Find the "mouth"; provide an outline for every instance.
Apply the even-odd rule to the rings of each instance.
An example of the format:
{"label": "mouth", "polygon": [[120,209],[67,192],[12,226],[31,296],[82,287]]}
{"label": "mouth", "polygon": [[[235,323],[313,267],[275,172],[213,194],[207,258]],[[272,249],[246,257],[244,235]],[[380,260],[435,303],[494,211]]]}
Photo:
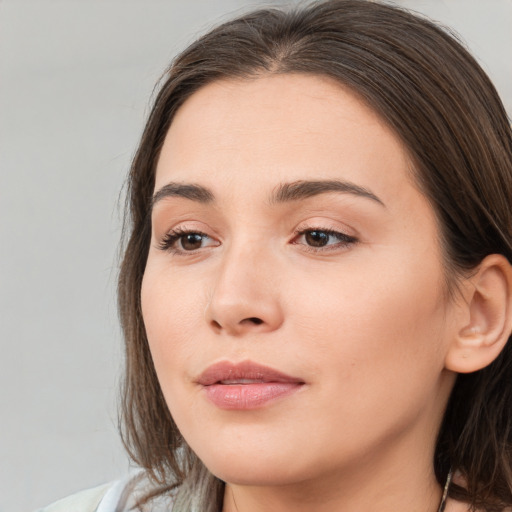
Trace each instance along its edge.
{"label": "mouth", "polygon": [[249,361],[245,361],[240,363],[220,362],[209,367],[198,377],[197,382],[203,389],[209,401],[221,409],[236,410],[243,410],[260,408],[276,400],[290,395],[300,390],[306,382],[302,379],[288,375],[272,368]]}

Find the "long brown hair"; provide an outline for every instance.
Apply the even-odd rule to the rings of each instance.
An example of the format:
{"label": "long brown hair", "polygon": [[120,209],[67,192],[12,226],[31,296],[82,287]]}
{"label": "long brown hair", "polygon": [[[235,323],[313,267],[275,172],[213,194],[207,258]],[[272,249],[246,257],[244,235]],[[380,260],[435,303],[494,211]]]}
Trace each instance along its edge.
{"label": "long brown hair", "polygon": [[[219,26],[188,47],[170,66],[155,101],[131,169],[128,185],[127,238],[119,280],[119,310],[126,343],[126,376],[123,390],[122,421],[124,441],[134,460],[160,485],[155,494],[179,488],[177,499],[183,510],[191,510],[193,498],[201,511],[220,511],[223,484],[209,473],[183,440],[166,406],[149,352],[140,305],[140,291],[150,240],[150,205],[154,187],[155,169],[164,138],[177,110],[197,89],[221,78],[244,78],[273,73],[304,73],[328,76],[347,86],[380,115],[402,140],[413,161],[416,180],[435,210],[441,230],[447,276],[459,276],[478,265],[487,254],[500,253],[512,260],[512,137],[509,121],[498,94],[485,73],[456,38],[430,21],[399,8],[366,0],[327,0],[290,10],[266,9],[247,14]],[[452,484],[450,495],[490,512],[512,505],[512,345],[510,341],[495,362],[478,372],[458,376],[439,434],[433,463],[438,481],[443,484],[449,469],[459,470],[467,481],[466,489]]]}

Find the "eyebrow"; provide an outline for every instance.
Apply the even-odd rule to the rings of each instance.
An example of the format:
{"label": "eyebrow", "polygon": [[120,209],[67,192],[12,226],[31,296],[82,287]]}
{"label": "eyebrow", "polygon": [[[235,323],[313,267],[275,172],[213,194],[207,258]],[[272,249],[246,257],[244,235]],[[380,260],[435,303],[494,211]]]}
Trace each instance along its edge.
{"label": "eyebrow", "polygon": [[[279,184],[273,191],[268,200],[269,205],[280,204],[304,199],[318,195],[331,192],[337,192],[349,194],[369,199],[385,207],[385,205],[381,199],[368,189],[348,181],[338,180],[301,180],[292,182]],[[211,190],[201,185],[171,182],[162,187],[153,195],[151,207],[153,208],[155,204],[165,198],[172,197],[179,197],[184,198],[204,204],[215,203],[215,196]]]}
{"label": "eyebrow", "polygon": [[381,199],[368,189],[348,181],[338,180],[301,180],[293,182],[280,184],[274,191],[269,199],[270,205],[275,204],[299,200],[325,193],[334,192],[346,193],[373,200],[383,206],[385,206]]}
{"label": "eyebrow", "polygon": [[154,194],[152,198],[152,208],[158,202],[165,198],[172,197],[180,197],[203,203],[209,203],[214,202],[215,197],[212,191],[205,187],[193,184],[184,184],[171,182],[165,185]]}

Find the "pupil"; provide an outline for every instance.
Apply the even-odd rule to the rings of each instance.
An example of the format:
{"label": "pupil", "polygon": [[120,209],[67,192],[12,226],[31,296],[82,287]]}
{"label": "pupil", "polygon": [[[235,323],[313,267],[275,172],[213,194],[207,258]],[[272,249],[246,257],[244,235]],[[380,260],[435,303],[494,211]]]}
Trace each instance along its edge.
{"label": "pupil", "polygon": [[328,241],[329,235],[323,232],[319,231],[312,231],[308,233],[306,233],[306,240],[308,244],[316,247],[321,247],[326,245]]}
{"label": "pupil", "polygon": [[198,234],[187,234],[182,241],[182,245],[184,249],[189,250],[199,249],[202,241],[202,235]]}

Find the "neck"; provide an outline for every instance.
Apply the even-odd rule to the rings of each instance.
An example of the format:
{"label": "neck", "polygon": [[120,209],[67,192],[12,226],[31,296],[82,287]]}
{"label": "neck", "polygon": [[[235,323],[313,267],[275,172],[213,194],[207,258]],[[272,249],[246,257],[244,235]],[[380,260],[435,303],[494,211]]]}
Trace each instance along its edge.
{"label": "neck", "polygon": [[[442,490],[434,479],[423,479],[420,487],[413,483],[409,477],[393,482],[391,478],[386,482],[382,482],[378,489],[374,478],[368,484],[353,486],[351,482],[346,481],[335,490],[331,489],[327,490],[325,481],[322,486],[311,482],[302,482],[300,487],[294,486],[250,487],[227,484],[225,494],[223,512],[261,512],[271,510],[275,512],[304,512],[314,510],[318,512],[373,512],[378,507],[379,512],[395,512],[399,510],[407,510],[421,512],[437,512],[441,500]],[[326,492],[322,493],[323,488]]]}
{"label": "neck", "polygon": [[318,488],[313,489],[308,495],[305,491],[311,487],[305,482],[301,489],[251,488],[227,485],[225,494],[223,512],[261,512],[271,510],[275,512],[304,512],[314,510],[318,512],[374,512],[377,506],[380,512],[395,512],[399,510],[407,510],[421,512],[437,512],[441,498],[441,488],[434,482],[423,482],[424,486],[421,492],[413,492],[405,487],[409,483],[403,482],[404,487],[393,489],[388,487],[389,494],[376,493],[374,489],[363,486],[356,492],[343,492],[348,486],[344,486],[335,493],[330,493],[322,496],[318,492]]}
{"label": "neck", "polygon": [[400,509],[417,512],[437,512],[441,501],[442,490],[435,478],[432,466],[433,450],[421,450],[411,451],[412,440],[404,440],[403,444],[385,453],[373,453],[367,459],[363,457],[354,464],[347,465],[347,468],[334,471],[330,468],[323,474],[314,479],[283,485],[240,485],[232,482],[226,485],[223,512],[261,512],[271,510],[275,512],[304,512],[314,510],[318,512],[375,512],[395,512]]}

